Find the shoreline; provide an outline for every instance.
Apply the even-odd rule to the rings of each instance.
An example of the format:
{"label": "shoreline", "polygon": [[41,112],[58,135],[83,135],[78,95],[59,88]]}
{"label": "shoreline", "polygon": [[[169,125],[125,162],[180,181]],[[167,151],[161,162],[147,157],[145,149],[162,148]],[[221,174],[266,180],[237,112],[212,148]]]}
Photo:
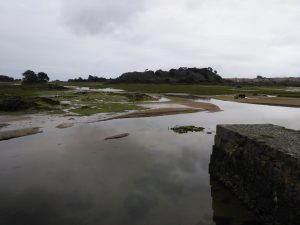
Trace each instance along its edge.
{"label": "shoreline", "polygon": [[230,95],[221,95],[219,96],[209,96],[212,98],[218,100],[228,101],[240,103],[254,104],[265,105],[274,106],[291,107],[296,108],[300,108],[300,98],[280,97],[275,97],[257,96],[253,96],[253,98],[234,99],[234,96]]}

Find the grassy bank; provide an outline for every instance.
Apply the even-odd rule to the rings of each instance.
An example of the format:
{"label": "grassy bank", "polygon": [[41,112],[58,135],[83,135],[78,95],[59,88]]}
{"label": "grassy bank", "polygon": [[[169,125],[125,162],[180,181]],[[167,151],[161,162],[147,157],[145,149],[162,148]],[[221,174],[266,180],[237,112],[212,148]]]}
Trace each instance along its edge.
{"label": "grassy bank", "polygon": [[236,94],[240,93],[251,94],[257,94],[276,95],[282,97],[295,97],[300,98],[300,91],[287,91],[287,87],[279,86],[242,86],[242,87],[226,85],[182,85],[160,84],[107,84],[105,85],[101,85],[102,88],[108,87],[112,88],[121,89],[128,91],[136,92],[155,93],[186,93],[200,95],[213,95]]}
{"label": "grassy bank", "polygon": [[58,114],[64,114],[68,112],[86,116],[98,113],[118,112],[122,112],[130,110],[139,110],[144,108],[136,105],[135,103],[141,102],[147,100],[153,100],[150,96],[144,94],[130,93],[117,93],[95,92],[82,92],[71,89],[66,89],[61,86],[52,84],[48,85],[31,85],[29,86],[17,85],[10,83],[0,83],[0,115],[18,115],[39,113]]}
{"label": "grassy bank", "polygon": [[36,97],[46,95],[63,93],[63,92],[67,90],[65,89],[61,86],[57,86],[56,84],[44,85],[20,85],[20,83],[16,83],[0,82],[0,98],[3,98],[9,96],[13,96],[32,97]]}
{"label": "grassy bank", "polygon": [[[182,85],[160,84],[110,84],[82,82],[69,83],[67,82],[51,83],[47,85],[23,85],[11,83],[0,83],[0,114],[8,114],[17,115],[38,113],[42,112],[56,114],[75,113],[79,115],[90,115],[98,113],[121,112],[132,110],[140,110],[144,109],[137,104],[144,101],[153,100],[150,96],[142,93],[186,93],[196,95],[201,95],[212,96],[216,98],[223,96],[224,100],[271,105],[281,105],[295,107],[299,107],[299,102],[300,94],[299,89],[279,86],[248,86],[218,85]],[[69,89],[62,86],[72,86],[72,85],[95,88],[111,88],[122,89],[131,93],[115,93],[86,91],[82,92],[73,88]],[[180,98],[175,101],[174,95],[172,102],[190,107],[196,107],[196,102],[192,101],[186,103]],[[252,98],[242,99],[228,99],[229,95],[241,94],[242,93]],[[292,98],[271,98],[261,95],[275,95],[281,97],[294,97]]]}

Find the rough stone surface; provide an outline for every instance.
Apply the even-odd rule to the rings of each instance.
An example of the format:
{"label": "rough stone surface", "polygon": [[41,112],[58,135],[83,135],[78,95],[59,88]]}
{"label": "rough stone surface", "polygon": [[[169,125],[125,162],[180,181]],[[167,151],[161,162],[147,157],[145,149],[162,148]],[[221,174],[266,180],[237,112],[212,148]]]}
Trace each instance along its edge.
{"label": "rough stone surface", "polygon": [[217,178],[224,184],[250,208],[254,210],[258,215],[266,224],[283,225],[300,225],[300,131],[290,130],[282,127],[269,124],[261,124],[259,125],[218,125],[214,146],[209,169],[211,175]]}

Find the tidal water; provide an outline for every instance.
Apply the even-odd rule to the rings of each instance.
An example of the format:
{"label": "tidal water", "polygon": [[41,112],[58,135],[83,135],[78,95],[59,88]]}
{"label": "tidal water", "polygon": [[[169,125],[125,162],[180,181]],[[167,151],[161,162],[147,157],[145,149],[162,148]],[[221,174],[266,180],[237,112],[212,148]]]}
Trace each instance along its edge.
{"label": "tidal water", "polygon": [[[71,128],[62,130],[51,128],[40,134],[0,142],[0,225],[147,225],[252,225],[259,224],[254,215],[250,212],[218,182],[211,179],[208,170],[214,139],[216,124],[244,123],[272,123],[294,129],[300,129],[300,109],[281,107],[245,104],[213,100],[223,111],[215,113],[202,112],[190,114],[145,118],[125,119],[77,125]],[[206,131],[199,133],[178,134],[169,129],[177,125],[192,125],[204,127]],[[103,138],[122,133],[131,133],[127,138],[104,141]]]}

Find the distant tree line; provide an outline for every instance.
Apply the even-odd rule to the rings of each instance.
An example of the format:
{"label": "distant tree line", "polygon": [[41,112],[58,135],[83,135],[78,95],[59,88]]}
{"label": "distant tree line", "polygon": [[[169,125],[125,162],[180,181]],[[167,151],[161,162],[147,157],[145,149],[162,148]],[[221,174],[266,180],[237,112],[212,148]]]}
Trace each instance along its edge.
{"label": "distant tree line", "polygon": [[259,75],[255,78],[230,78],[224,79],[226,82],[227,83],[239,86],[243,85],[244,86],[248,86],[246,85],[252,86],[250,85],[267,86],[291,86],[300,87],[300,77],[287,77],[271,78],[267,78]]}
{"label": "distant tree line", "polygon": [[15,81],[15,79],[11,77],[4,75],[0,75],[0,82],[10,82]]}
{"label": "distant tree line", "polygon": [[23,76],[22,83],[23,84],[44,84],[48,82],[49,80],[49,79],[48,75],[44,72],[38,72],[37,75],[34,71],[30,70],[26,70],[22,75]]}
{"label": "distant tree line", "polygon": [[218,75],[217,71],[212,69],[211,67],[205,68],[193,68],[181,67],[178,69],[172,69],[168,71],[159,70],[155,71],[147,70],[143,72],[131,72],[125,73],[120,76],[112,81],[110,82],[117,83],[159,83],[182,84],[206,83],[219,83],[223,82],[222,77]]}
{"label": "distant tree line", "polygon": [[69,79],[68,82],[104,82],[108,80],[106,78],[100,77],[89,75],[87,79],[82,79],[84,78],[80,77],[73,79]]}

